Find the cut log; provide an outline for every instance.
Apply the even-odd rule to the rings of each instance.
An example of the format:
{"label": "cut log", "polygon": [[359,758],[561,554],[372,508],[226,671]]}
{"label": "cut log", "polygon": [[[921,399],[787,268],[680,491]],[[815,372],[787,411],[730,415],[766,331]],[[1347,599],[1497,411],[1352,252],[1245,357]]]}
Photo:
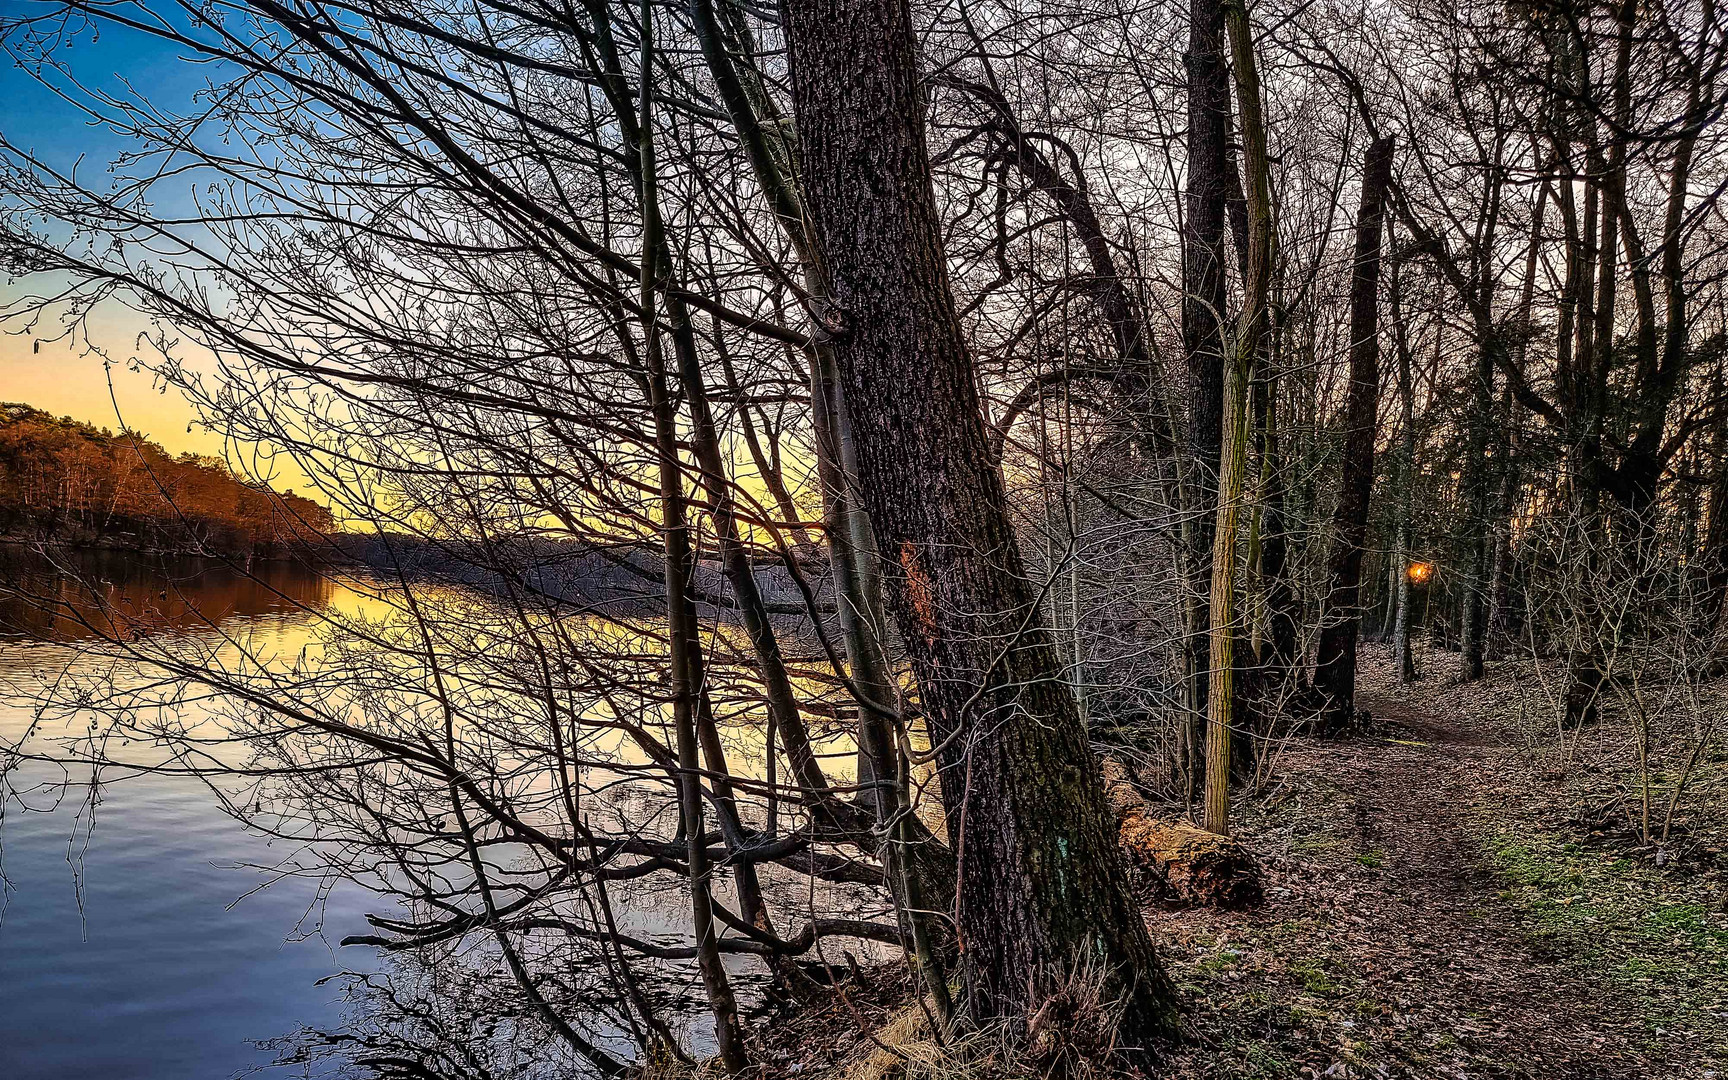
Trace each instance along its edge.
{"label": "cut log", "polygon": [[1154,817],[1121,763],[1106,757],[1103,768],[1108,800],[1120,823],[1119,842],[1134,863],[1152,876],[1166,894],[1183,902],[1238,910],[1258,904],[1264,896],[1260,867],[1246,847],[1236,838],[1210,833],[1190,823]]}

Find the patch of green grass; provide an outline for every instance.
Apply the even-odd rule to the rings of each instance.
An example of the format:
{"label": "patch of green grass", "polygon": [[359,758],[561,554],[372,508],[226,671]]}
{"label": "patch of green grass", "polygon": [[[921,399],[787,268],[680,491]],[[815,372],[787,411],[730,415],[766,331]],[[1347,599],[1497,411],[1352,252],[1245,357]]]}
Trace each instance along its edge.
{"label": "patch of green grass", "polygon": [[1356,855],[1355,861],[1364,867],[1372,869],[1377,869],[1383,866],[1385,862],[1385,854],[1381,851],[1376,849]]}
{"label": "patch of green grass", "polygon": [[1728,1051],[1728,1027],[1707,1002],[1728,960],[1728,921],[1688,892],[1688,883],[1665,877],[1659,869],[1627,858],[1608,858],[1548,834],[1499,833],[1487,838],[1487,861],[1505,886],[1500,895],[1513,906],[1527,935],[1540,948],[1564,958],[1639,1005],[1647,1030],[1689,1031]]}
{"label": "patch of green grass", "polygon": [[1492,837],[1489,842],[1489,849],[1495,869],[1504,878],[1513,884],[1552,892],[1585,884],[1585,879],[1575,845],[1568,844],[1557,849],[1543,846],[1528,838],[1516,838],[1504,833]]}
{"label": "patch of green grass", "polygon": [[1336,989],[1336,984],[1327,972],[1323,961],[1311,958],[1305,958],[1290,965],[1290,971],[1301,980],[1306,991],[1317,996],[1328,996]]}
{"label": "patch of green grass", "polygon": [[1325,854],[1336,850],[1342,845],[1338,837],[1323,833],[1318,833],[1301,837],[1293,841],[1290,848],[1295,853],[1314,855]]}
{"label": "patch of green grass", "polygon": [[1728,956],[1728,929],[1711,921],[1707,907],[1700,903],[1676,903],[1660,907],[1648,913],[1638,928],[1642,935],[1653,942],[1670,946],[1708,960]]}
{"label": "patch of green grass", "polygon": [[1594,931],[1605,913],[1585,874],[1583,860],[1558,849],[1544,848],[1532,840],[1500,834],[1489,842],[1490,861],[1497,874],[1510,886],[1501,892],[1501,897],[1521,909],[1527,921],[1527,931],[1541,945],[1577,959],[1590,959],[1600,942]]}
{"label": "patch of green grass", "polygon": [[1243,1048],[1240,1075],[1246,1080],[1272,1080],[1296,1075],[1296,1065],[1284,1057],[1275,1046],[1263,1040],[1256,1039],[1248,1042]]}
{"label": "patch of green grass", "polygon": [[1196,971],[1210,975],[1216,975],[1233,969],[1239,964],[1242,954],[1238,951],[1228,948],[1222,948],[1211,956],[1196,965]]}

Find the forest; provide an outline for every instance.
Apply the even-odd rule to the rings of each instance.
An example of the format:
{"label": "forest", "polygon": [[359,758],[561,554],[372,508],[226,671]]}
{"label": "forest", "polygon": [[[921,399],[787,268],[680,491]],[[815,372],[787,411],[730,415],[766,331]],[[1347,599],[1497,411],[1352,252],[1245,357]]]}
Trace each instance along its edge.
{"label": "forest", "polygon": [[[123,631],[80,643],[151,677],[43,691],[89,725],[0,759],[114,766],[125,739],[226,786],[224,810],[267,836],[305,841],[315,875],[376,894],[369,930],[341,939],[389,962],[342,978],[355,1010],[344,1027],[283,1037],[278,1064],[382,1077],[720,1076],[969,1077],[1713,1077],[1728,1058],[1728,749],[1721,741],[1728,686],[1728,20],[1712,0],[470,0],[21,0],[0,13],[0,43],[31,78],[126,148],[100,176],[0,134],[0,330],[78,344],[115,305],[150,319],[134,356],[230,444],[288,456],[313,485],[292,498],[229,482],[225,467],[20,413],[0,434],[7,505],[82,530],[111,515],[219,548],[315,540],[335,520],[366,550],[365,609],[307,609],[317,647],[289,658]],[[200,72],[188,101],[78,61],[100,35]],[[221,703],[221,737],[161,706],[170,682]],[[578,557],[631,602],[556,585]]]}
{"label": "forest", "polygon": [[0,403],[0,536],[18,540],[125,547],[162,552],[203,554],[227,558],[280,557],[305,548],[333,530],[329,509],[289,491],[279,493],[235,474],[221,458],[169,454],[160,445],[129,433],[117,434],[66,418],[56,418],[21,403]]}

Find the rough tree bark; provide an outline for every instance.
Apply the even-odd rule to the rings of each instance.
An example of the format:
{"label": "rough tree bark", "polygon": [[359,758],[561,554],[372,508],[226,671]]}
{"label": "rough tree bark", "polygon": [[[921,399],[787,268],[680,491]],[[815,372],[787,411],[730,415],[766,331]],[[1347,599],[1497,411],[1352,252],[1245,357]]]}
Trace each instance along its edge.
{"label": "rough tree bark", "polygon": [[[927,990],[945,1021],[952,1011],[946,975],[934,938],[928,896],[951,891],[952,861],[909,808],[906,775],[896,741],[903,727],[887,651],[878,555],[872,527],[855,494],[855,449],[844,412],[832,348],[821,341],[809,348],[811,402],[817,469],[823,495],[825,535],[835,584],[837,619],[843,637],[852,689],[858,705],[857,772],[860,799],[870,810],[883,840],[878,850]],[[821,261],[799,190],[796,137],[750,60],[758,50],[735,8],[717,8],[711,0],[691,0],[692,23],[708,67],[746,151],[759,184],[797,256],[807,288],[818,297],[824,285]],[[772,781],[775,724],[770,720],[768,751]],[[699,369],[687,375],[695,388],[701,385]]]}
{"label": "rough tree bark", "polygon": [[1351,288],[1351,322],[1350,384],[1346,406],[1341,493],[1334,517],[1325,623],[1319,637],[1314,685],[1323,697],[1323,725],[1328,728],[1344,727],[1353,721],[1357,649],[1361,621],[1359,586],[1374,473],[1374,444],[1379,401],[1379,338],[1378,295],[1384,210],[1391,177],[1394,141],[1391,137],[1376,138],[1367,149],[1357,226]]}
{"label": "rough tree bark", "polygon": [[947,820],[959,865],[957,921],[969,1012],[976,1018],[1025,1018],[1060,980],[1087,962],[1110,977],[1125,999],[1124,1046],[1144,1046],[1171,1026],[1171,993],[1131,894],[1100,774],[1053,644],[1039,619],[1039,593],[1026,578],[999,474],[991,463],[974,370],[953,302],[933,190],[910,12],[904,0],[787,0],[784,14],[807,200],[827,279],[817,330],[832,341],[858,455],[859,485],[885,558],[888,600],[915,669],[941,775]]}

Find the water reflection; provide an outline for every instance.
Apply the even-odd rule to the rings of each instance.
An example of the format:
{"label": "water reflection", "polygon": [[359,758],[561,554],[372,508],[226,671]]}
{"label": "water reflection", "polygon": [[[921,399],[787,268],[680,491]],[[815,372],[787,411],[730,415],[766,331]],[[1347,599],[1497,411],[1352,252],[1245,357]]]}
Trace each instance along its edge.
{"label": "water reflection", "polygon": [[[461,932],[461,911],[479,909],[476,881],[488,878],[537,905],[534,926],[512,936],[543,1000],[618,1058],[642,1043],[632,1008],[671,1026],[675,1040],[699,1055],[711,1048],[712,1025],[688,954],[689,895],[679,876],[656,865],[677,835],[676,805],[662,768],[668,742],[663,642],[650,618],[606,617],[560,600],[516,606],[482,590],[417,582],[411,593],[364,577],[332,579],[289,565],[261,564],[250,572],[199,560],[132,561],[117,553],[10,555],[0,585],[0,841],[17,891],[0,933],[0,1077],[218,1077],[277,1058],[296,1075],[319,1075],[375,1053],[416,1062],[417,1075],[570,1075],[572,1059],[534,1018],[501,961],[501,935]],[[706,637],[711,692],[731,775],[757,783],[741,827],[763,830],[768,755],[745,635],[722,621]],[[608,931],[635,945],[636,999],[625,1009],[613,950],[597,949],[598,901],[565,852],[524,840],[529,828],[571,833],[575,802],[583,823],[613,843]],[[758,868],[766,907],[791,931],[825,911],[886,917],[871,883],[822,882],[768,863]],[[849,782],[855,753],[844,719],[814,722],[813,747],[837,784]],[[365,912],[387,915],[380,929],[421,943],[382,966],[369,948],[336,952],[333,942],[376,933]],[[767,966],[742,950],[724,958],[747,1005],[760,1001]],[[475,836],[452,814],[452,775],[464,778],[464,804],[492,807]],[[451,1048],[462,1048],[485,1068],[426,1071]],[[743,910],[731,870],[713,882],[722,904]],[[814,677],[801,686],[813,699],[834,689]],[[7,769],[6,747],[29,749]],[[781,822],[794,817],[782,787]],[[230,909],[255,883],[269,886]]]}
{"label": "water reflection", "polygon": [[[350,949],[338,956],[331,943],[360,928],[379,901],[364,891],[293,870],[304,846],[251,833],[223,812],[207,784],[188,776],[152,775],[115,780],[112,773],[4,757],[30,733],[52,735],[78,727],[85,713],[69,707],[45,718],[39,704],[79,683],[136,693],[149,674],[124,667],[91,645],[111,633],[135,638],[181,631],[217,639],[243,634],[292,651],[304,641],[316,613],[353,599],[331,580],[289,564],[256,564],[250,576],[224,564],[194,559],[147,560],[120,552],[33,552],[0,549],[0,860],[7,894],[0,916],[0,1077],[215,1080],[270,1060],[258,1044],[304,1024],[335,1027],[343,1009],[339,990],[318,981],[345,969],[373,967],[370,956]],[[194,696],[175,704],[184,722],[196,723],[215,703]],[[243,867],[279,867],[268,878]]]}
{"label": "water reflection", "polygon": [[71,642],[88,638],[213,627],[235,619],[290,616],[326,609],[338,588],[330,577],[292,562],[257,562],[249,569],[213,560],[171,556],[145,557],[124,551],[33,549],[16,545],[0,545],[0,638],[38,642]]}

